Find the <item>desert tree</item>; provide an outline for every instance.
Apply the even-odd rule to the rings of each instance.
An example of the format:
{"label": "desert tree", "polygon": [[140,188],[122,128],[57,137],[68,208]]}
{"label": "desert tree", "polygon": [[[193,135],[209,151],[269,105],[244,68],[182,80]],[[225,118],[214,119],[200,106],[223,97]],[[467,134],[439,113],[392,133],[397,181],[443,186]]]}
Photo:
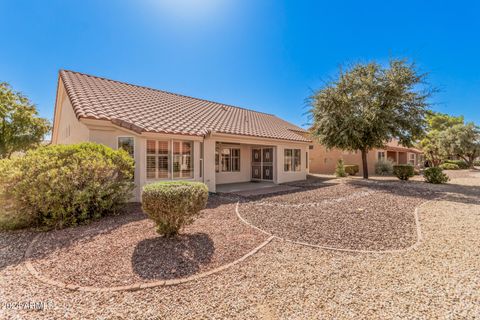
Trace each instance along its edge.
{"label": "desert tree", "polygon": [[25,151],[39,145],[43,141],[44,137],[50,130],[50,124],[48,120],[38,116],[38,112],[34,104],[32,104],[28,98],[19,92],[13,90],[8,83],[2,82],[0,85],[0,159],[5,158],[9,158],[14,152]]}
{"label": "desert tree", "polygon": [[426,113],[429,107],[428,99],[432,92],[426,83],[426,74],[420,73],[415,65],[404,60],[392,59],[387,66],[383,66],[376,62],[355,64],[346,69],[340,69],[337,76],[328,82],[311,96],[309,100],[312,124],[311,129],[313,137],[326,147],[352,151],[360,150],[362,157],[363,177],[368,179],[367,153],[374,148],[383,148],[390,139],[397,138],[400,144],[409,147],[424,135]]}
{"label": "desert tree", "polygon": [[457,156],[465,161],[469,168],[473,168],[475,159],[480,156],[480,128],[473,123],[469,123],[465,124],[457,124],[447,129],[440,134],[439,139],[440,144],[444,149],[444,153]]}
{"label": "desert tree", "polygon": [[419,145],[428,161],[434,166],[440,165],[442,161],[450,156],[449,152],[451,148],[447,147],[443,138],[443,132],[452,127],[458,125],[464,125],[464,116],[454,116],[437,112],[429,111],[426,116],[427,126],[425,136],[420,140]]}

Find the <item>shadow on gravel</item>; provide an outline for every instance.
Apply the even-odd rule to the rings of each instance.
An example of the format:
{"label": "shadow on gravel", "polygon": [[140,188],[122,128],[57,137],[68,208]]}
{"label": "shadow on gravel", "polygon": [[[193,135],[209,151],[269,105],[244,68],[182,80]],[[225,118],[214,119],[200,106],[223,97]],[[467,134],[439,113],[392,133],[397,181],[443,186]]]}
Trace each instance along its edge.
{"label": "shadow on gravel", "polygon": [[[139,203],[132,203],[126,205],[120,214],[104,217],[91,223],[63,229],[47,231],[43,232],[31,229],[12,231],[0,231],[0,271],[9,266],[17,265],[21,263],[25,260],[24,253],[31,242],[37,234],[41,234],[39,241],[35,245],[34,251],[31,258],[34,260],[43,258],[58,250],[69,247],[78,241],[88,239],[107,234],[127,224],[148,218],[143,212]],[[215,208],[226,203],[236,203],[235,199],[225,199],[212,194],[206,208]],[[201,243],[209,245],[209,241],[198,235],[196,239]],[[187,245],[194,249],[193,239],[190,239]]]}
{"label": "shadow on gravel", "polygon": [[193,275],[199,271],[201,266],[210,262],[212,256],[215,250],[213,241],[207,234],[203,233],[181,235],[171,238],[157,237],[141,241],[136,247],[132,259],[133,270],[143,279],[158,280],[163,280],[181,278]]}

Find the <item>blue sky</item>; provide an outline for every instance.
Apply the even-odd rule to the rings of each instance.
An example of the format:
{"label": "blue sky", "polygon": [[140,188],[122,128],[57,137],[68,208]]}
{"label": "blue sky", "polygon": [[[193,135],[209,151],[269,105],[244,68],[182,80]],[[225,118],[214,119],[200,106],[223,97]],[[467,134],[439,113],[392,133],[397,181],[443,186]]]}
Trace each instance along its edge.
{"label": "blue sky", "polygon": [[6,81],[29,97],[38,107],[42,116],[52,119],[58,70],[63,68],[272,113],[300,125],[307,123],[305,98],[325,80],[334,75],[340,65],[354,62],[376,60],[384,63],[391,57],[406,57],[416,62],[421,70],[430,73],[429,82],[441,91],[433,99],[435,110],[456,115],[463,114],[468,121],[480,122],[480,7],[476,2],[451,1],[296,1],[252,0],[120,0],[44,1],[0,0],[0,26],[2,33],[0,52],[0,81]]}

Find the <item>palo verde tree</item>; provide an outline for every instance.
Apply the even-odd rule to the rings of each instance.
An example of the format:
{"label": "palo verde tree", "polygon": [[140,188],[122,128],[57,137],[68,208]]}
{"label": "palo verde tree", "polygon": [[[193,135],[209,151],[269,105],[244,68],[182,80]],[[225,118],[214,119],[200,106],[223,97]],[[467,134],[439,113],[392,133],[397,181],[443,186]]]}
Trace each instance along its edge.
{"label": "palo verde tree", "polygon": [[428,111],[426,116],[427,124],[426,134],[420,142],[419,145],[423,151],[426,158],[433,166],[437,166],[450,155],[451,149],[450,147],[446,147],[446,142],[443,138],[443,134],[446,130],[455,126],[464,124],[464,120],[463,116],[453,116],[437,112]]}
{"label": "palo verde tree", "polygon": [[400,144],[409,147],[418,139],[423,136],[426,123],[425,116],[429,105],[427,101],[431,93],[425,85],[425,74],[420,74],[414,65],[404,60],[391,60],[388,66],[384,67],[375,62],[364,64],[356,64],[346,70],[340,70],[337,77],[315,93],[310,99],[312,123],[312,133],[326,148],[337,148],[351,151],[360,150],[362,155],[363,171],[363,177],[368,179],[367,152],[372,149],[384,147],[386,142],[393,138],[397,138]]}
{"label": "palo verde tree", "polygon": [[39,117],[35,106],[29,100],[29,99],[20,93],[13,90],[8,83],[0,83],[0,159],[5,158],[9,158],[14,152],[21,151],[25,151],[39,145],[50,130],[50,124],[48,120]]}
{"label": "palo verde tree", "polygon": [[458,124],[451,127],[444,131],[440,135],[440,143],[447,154],[454,155],[464,160],[467,164],[469,168],[473,168],[475,159],[480,156],[480,128],[473,123],[469,123],[465,124]]}

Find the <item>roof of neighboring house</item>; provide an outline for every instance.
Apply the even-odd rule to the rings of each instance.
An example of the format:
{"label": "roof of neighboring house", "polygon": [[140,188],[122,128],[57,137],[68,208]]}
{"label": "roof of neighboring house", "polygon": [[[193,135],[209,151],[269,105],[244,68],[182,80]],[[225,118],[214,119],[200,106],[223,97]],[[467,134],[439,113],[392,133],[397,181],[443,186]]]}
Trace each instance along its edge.
{"label": "roof of neighboring house", "polygon": [[84,118],[106,120],[139,133],[148,132],[202,136],[212,132],[267,138],[306,142],[311,141],[301,135],[305,130],[273,115],[224,104],[167,92],[163,91],[65,70],[60,70],[60,76],[77,118]]}
{"label": "roof of neighboring house", "polygon": [[398,139],[393,139],[386,143],[385,149],[388,151],[408,152],[422,154],[420,153],[424,153],[420,150],[415,148],[410,148],[400,145]]}

